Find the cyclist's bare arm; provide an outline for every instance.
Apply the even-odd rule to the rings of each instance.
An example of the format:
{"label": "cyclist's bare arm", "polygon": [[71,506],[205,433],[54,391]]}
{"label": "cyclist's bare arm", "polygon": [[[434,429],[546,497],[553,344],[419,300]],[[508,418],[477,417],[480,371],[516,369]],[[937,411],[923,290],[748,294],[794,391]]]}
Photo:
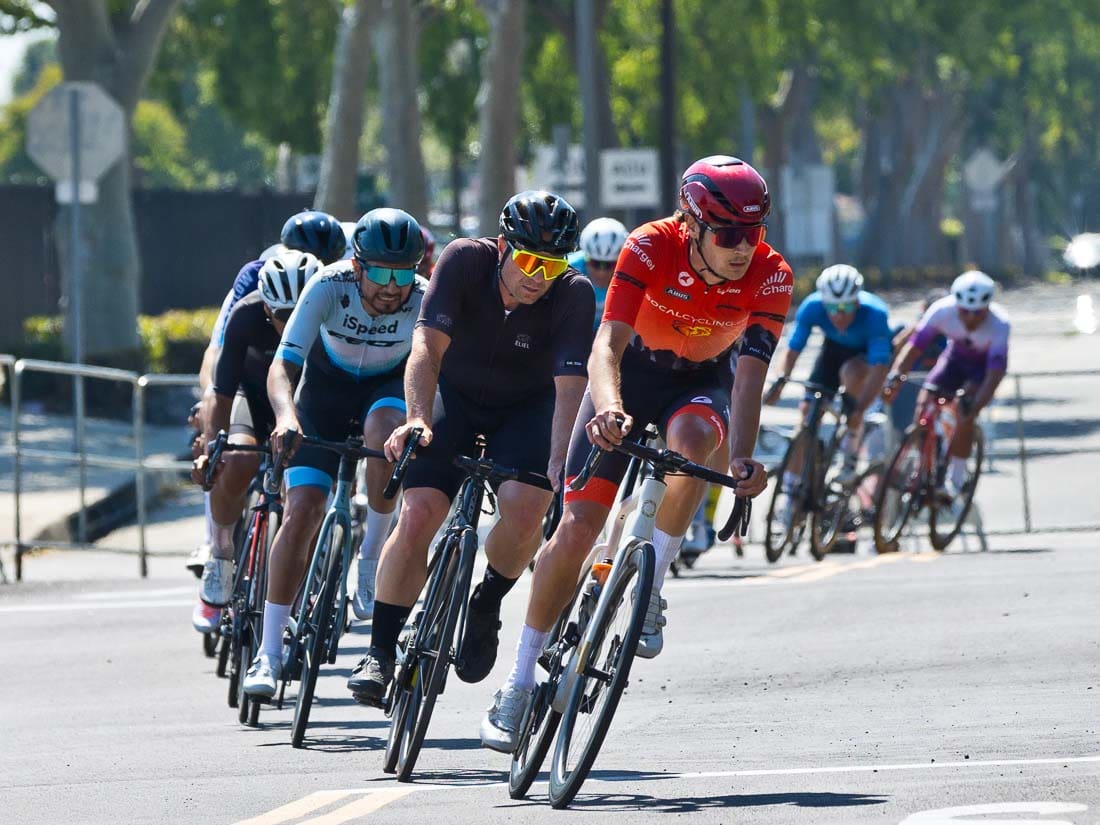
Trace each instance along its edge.
{"label": "cyclist's bare arm", "polygon": [[215,438],[219,430],[229,430],[230,419],[233,401],[232,397],[210,392],[211,402],[206,410],[203,435],[204,444],[208,443]]}
{"label": "cyclist's bare arm", "polygon": [[275,417],[275,428],[272,433],[271,442],[273,453],[290,455],[296,445],[287,443],[285,439],[288,430],[301,431],[292,395],[302,372],[300,367],[282,358],[276,357],[269,368],[267,382],[268,395]]}
{"label": "cyclist's bare arm", "polygon": [[776,379],[770,387],[764,400],[765,404],[772,405],[778,403],[784,382],[789,378],[801,353],[801,350],[793,350],[788,347],[785,351],[778,372]]}
{"label": "cyclist's bare arm", "polygon": [[200,390],[203,398],[207,399],[209,395],[208,391],[213,381],[213,374],[215,365],[221,348],[210,342],[205,350],[199,373],[199,380]]}
{"label": "cyclist's bare arm", "polygon": [[[620,442],[631,426],[631,419],[623,409],[620,385],[620,367],[623,354],[634,332],[631,326],[623,322],[610,320],[602,323],[597,332],[588,364],[589,385],[596,417],[588,429],[589,439],[605,449]],[[615,419],[616,414],[625,419],[621,429]]]}
{"label": "cyclist's bare arm", "polygon": [[856,398],[856,410],[860,412],[866,410],[880,393],[887,375],[890,369],[890,364],[879,364],[869,366],[869,372],[860,397]]}
{"label": "cyclist's bare arm", "polygon": [[733,388],[731,392],[729,453],[731,475],[742,478],[748,469],[751,475],[740,482],[735,493],[744,497],[753,497],[762,492],[767,482],[767,475],[762,465],[752,459],[760,423],[761,398],[769,364],[758,358],[747,356],[738,359]]}
{"label": "cyclist's bare arm", "polygon": [[572,431],[587,382],[584,377],[574,376],[555,376],[556,395],[551,437],[550,463],[546,472],[553,487],[557,492],[564,467]]}
{"label": "cyclist's bare arm", "polygon": [[417,427],[423,430],[419,443],[424,446],[430,443],[432,436],[431,426],[433,409],[442,360],[452,340],[451,336],[432,327],[419,326],[414,330],[410,354],[405,369],[404,384],[407,412],[406,423],[394,430],[384,445],[384,450],[390,461],[397,461],[404,448],[408,433],[412,428]]}
{"label": "cyclist's bare arm", "polygon": [[970,416],[975,418],[978,414],[992,399],[998,387],[1007,372],[1002,369],[997,370],[989,369],[981,385],[972,399]]}
{"label": "cyclist's bare arm", "polygon": [[[895,360],[890,373],[900,376],[907,376],[909,371],[917,361],[923,351],[910,341],[905,344]],[[891,401],[897,389],[897,384],[888,381],[883,389],[882,394],[885,401]]]}

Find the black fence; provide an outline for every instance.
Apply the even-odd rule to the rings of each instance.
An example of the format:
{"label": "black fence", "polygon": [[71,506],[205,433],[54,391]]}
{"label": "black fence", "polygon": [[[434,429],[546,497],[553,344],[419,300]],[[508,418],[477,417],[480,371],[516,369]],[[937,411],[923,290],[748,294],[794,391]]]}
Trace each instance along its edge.
{"label": "black fence", "polygon": [[[240,267],[278,239],[278,234],[286,217],[311,205],[312,193],[288,194],[267,192],[251,193],[225,191],[133,190],[133,202],[142,263],[141,312],[154,315],[169,309],[219,305]],[[11,341],[18,335],[25,317],[58,314],[61,295],[60,265],[54,239],[57,207],[52,187],[0,185],[0,249],[4,258],[0,273],[0,339]]]}

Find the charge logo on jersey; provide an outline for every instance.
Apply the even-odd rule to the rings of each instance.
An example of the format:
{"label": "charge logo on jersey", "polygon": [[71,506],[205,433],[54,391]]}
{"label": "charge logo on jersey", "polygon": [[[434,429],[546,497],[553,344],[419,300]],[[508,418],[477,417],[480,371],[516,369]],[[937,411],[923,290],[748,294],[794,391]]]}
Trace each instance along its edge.
{"label": "charge logo on jersey", "polygon": [[632,237],[628,237],[625,246],[628,250],[635,254],[650,271],[654,271],[656,266],[653,260],[641,246],[651,239],[645,238],[638,240]]}
{"label": "charge logo on jersey", "polygon": [[766,296],[784,293],[789,294],[793,294],[793,285],[791,273],[785,270],[778,270],[763,282],[757,292],[757,296]]}
{"label": "charge logo on jersey", "polygon": [[705,326],[695,326],[677,323],[679,324],[674,324],[674,329],[681,334],[689,338],[710,336],[712,333],[712,328]]}

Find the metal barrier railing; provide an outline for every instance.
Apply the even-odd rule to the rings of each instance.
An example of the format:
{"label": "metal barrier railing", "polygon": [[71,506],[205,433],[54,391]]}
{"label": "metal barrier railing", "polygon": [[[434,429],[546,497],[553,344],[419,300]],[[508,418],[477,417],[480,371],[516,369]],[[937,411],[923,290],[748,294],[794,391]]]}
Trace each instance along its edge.
{"label": "metal barrier railing", "polygon": [[[139,573],[143,578],[148,576],[148,549],[146,541],[147,511],[146,479],[149,473],[160,471],[188,471],[191,462],[147,457],[145,428],[147,389],[156,386],[194,386],[198,380],[195,375],[143,375],[127,370],[30,359],[14,359],[10,356],[0,356],[0,365],[10,369],[12,446],[1,453],[13,457],[14,540],[1,543],[15,546],[15,577],[21,581],[24,555],[38,545],[68,549],[96,548],[121,552],[135,552],[129,548],[108,548],[88,542],[87,472],[89,467],[134,471],[137,514]],[[22,508],[24,463],[26,459],[73,462],[79,467],[76,541],[47,540],[36,544],[25,540]],[[73,451],[24,447],[22,433],[22,405],[23,376],[27,371],[72,376],[74,381]],[[86,379],[113,381],[132,385],[131,418],[134,458],[88,453],[85,442],[86,414],[84,407],[84,383]]]}

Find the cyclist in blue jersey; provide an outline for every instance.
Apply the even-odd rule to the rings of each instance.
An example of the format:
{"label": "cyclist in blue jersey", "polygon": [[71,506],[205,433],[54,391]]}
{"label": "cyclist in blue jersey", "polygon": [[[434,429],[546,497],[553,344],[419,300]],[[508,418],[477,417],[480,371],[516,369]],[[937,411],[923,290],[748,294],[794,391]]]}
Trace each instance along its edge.
{"label": "cyclist in blue jersey", "polygon": [[[766,394],[764,403],[775,404],[813,330],[818,327],[826,337],[809,379],[813,383],[823,385],[835,394],[842,383],[848,396],[847,433],[840,446],[845,458],[841,480],[854,476],[864,413],[881,391],[892,357],[892,336],[887,305],[877,296],[862,290],[863,277],[853,266],[838,264],[824,269],[817,281],[817,291],[803,300],[796,313],[795,327],[788,340],[779,375]],[[785,490],[797,483],[801,473],[801,455],[793,457],[782,480]],[[799,407],[804,419],[810,406],[805,398]]]}
{"label": "cyclist in blue jersey", "polygon": [[628,233],[626,227],[620,222],[612,218],[602,217],[590,221],[581,232],[579,243],[580,249],[568,257],[569,265],[590,279],[595,292],[595,327],[598,327],[602,319],[604,303],[618,257],[626,241]]}
{"label": "cyclist in blue jersey", "polygon": [[[275,418],[271,441],[275,455],[290,456],[284,520],[272,544],[260,650],[243,681],[248,695],[270,698],[282,673],[282,636],[308,563],[309,551],[323,516],[340,457],[316,447],[299,448],[300,433],[338,442],[347,437],[350,421],[360,421],[366,446],[380,450],[388,435],[405,421],[403,376],[426,283],[414,273],[425,249],[417,220],[399,209],[383,208],[370,211],[359,220],[353,239],[354,258],[331,265],[309,282],[286,326],[266,383]],[[359,559],[359,584],[352,607],[358,616],[368,618],[373,610],[374,572],[378,555],[392,523],[394,502],[382,498],[390,467],[381,460],[368,460],[366,472],[368,501],[364,540]]]}

